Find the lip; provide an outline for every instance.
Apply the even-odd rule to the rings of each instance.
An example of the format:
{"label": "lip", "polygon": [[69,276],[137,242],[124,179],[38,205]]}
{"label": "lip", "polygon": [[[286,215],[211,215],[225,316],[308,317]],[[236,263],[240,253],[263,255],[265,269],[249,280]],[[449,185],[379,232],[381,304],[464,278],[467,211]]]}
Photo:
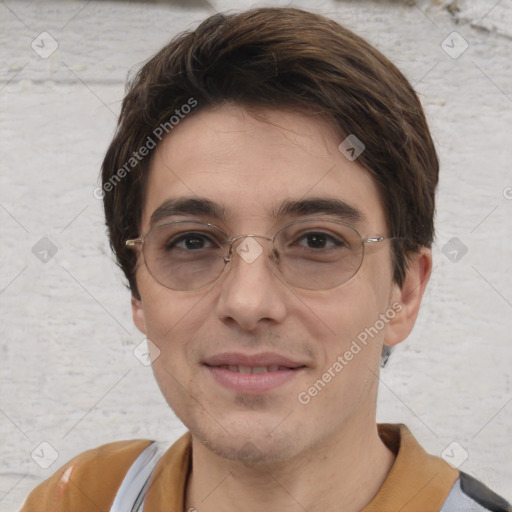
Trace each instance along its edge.
{"label": "lip", "polygon": [[303,362],[295,361],[285,356],[275,353],[267,352],[251,355],[229,352],[231,353],[223,353],[211,356],[205,359],[203,364],[214,367],[223,365],[246,366],[254,367],[263,366],[278,366],[290,368],[297,368],[307,365]]}
{"label": "lip", "polygon": [[239,393],[248,394],[256,394],[270,391],[286,383],[295,378],[303,372],[304,368],[286,369],[263,373],[249,374],[235,372],[225,368],[215,367],[204,365],[206,369],[219,384]]}
{"label": "lip", "polygon": [[[223,353],[209,357],[204,361],[203,366],[218,383],[227,388],[239,393],[250,394],[256,394],[270,391],[288,382],[304,372],[307,365],[276,353],[267,352],[253,355],[249,355],[237,353]],[[220,366],[268,367],[272,366],[281,367],[277,370],[263,373],[239,373]]]}

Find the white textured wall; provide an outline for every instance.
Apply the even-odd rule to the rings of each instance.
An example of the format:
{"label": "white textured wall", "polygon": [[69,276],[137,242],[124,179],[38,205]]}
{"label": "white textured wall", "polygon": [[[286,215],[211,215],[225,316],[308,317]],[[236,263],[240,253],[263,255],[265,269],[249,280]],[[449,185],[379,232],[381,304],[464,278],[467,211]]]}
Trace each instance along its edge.
{"label": "white textured wall", "polygon": [[[152,55],[177,32],[193,26],[214,10],[241,9],[256,5],[248,1],[196,1],[193,8],[165,3],[44,1],[35,2],[8,0],[0,3],[0,127],[1,161],[0,213],[1,247],[0,274],[0,511],[17,510],[29,490],[74,455],[86,449],[115,440],[134,438],[175,439],[185,430],[166,405],[150,373],[131,353],[143,338],[131,322],[129,300],[107,246],[100,202],[93,195],[102,158],[113,131],[128,70]],[[512,500],[512,394],[510,373],[512,344],[512,128],[512,75],[511,66],[512,2],[508,0],[452,2],[451,14],[444,6],[449,2],[316,2],[315,10],[334,18],[368,39],[404,71],[423,100],[442,163],[438,202],[435,269],[414,334],[396,350],[383,374],[379,406],[379,421],[405,422],[429,452],[440,454],[455,441],[468,452],[461,467]],[[46,470],[38,466],[30,455],[41,442],[49,443],[59,456]],[[440,43],[455,30],[470,46],[459,58],[453,58],[463,41],[450,36],[445,52]],[[42,59],[31,47],[31,42],[41,52],[52,50],[51,41],[40,32],[48,32],[59,44],[54,54]],[[450,243],[464,244],[468,252],[454,262]],[[36,249],[58,251],[46,262],[40,261],[32,251]],[[50,461],[53,451],[45,445],[35,452]],[[460,461],[465,453],[456,445],[453,454]],[[306,8],[311,2],[297,1],[290,4]]]}

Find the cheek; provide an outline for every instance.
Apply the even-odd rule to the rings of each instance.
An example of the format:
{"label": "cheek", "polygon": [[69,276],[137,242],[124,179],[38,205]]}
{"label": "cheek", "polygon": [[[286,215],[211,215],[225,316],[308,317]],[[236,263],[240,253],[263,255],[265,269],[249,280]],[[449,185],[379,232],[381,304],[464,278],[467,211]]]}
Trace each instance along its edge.
{"label": "cheek", "polygon": [[144,267],[140,267],[137,277],[138,288],[141,295],[147,336],[157,347],[164,359],[168,359],[169,353],[177,352],[187,334],[183,332],[183,328],[191,323],[184,321],[188,315],[193,314],[194,306],[198,303],[189,297],[181,296],[179,292],[174,292],[156,283]]}
{"label": "cheek", "polygon": [[320,411],[330,407],[334,404],[341,404],[334,414],[341,421],[366,402],[373,400],[375,387],[378,378],[380,358],[385,331],[379,323],[380,315],[386,311],[387,305],[385,293],[370,284],[363,275],[356,278],[326,300],[308,303],[322,320],[321,327],[313,334],[321,343],[323,355],[322,362],[308,383],[309,388],[302,390],[311,397],[319,396],[311,400]]}
{"label": "cheek", "polygon": [[328,299],[319,297],[315,300],[310,297],[309,306],[320,321],[314,324],[316,332],[311,334],[317,339],[322,340],[323,350],[325,354],[325,366],[322,370],[330,368],[337,360],[340,355],[347,364],[343,371],[349,367],[364,367],[377,369],[387,324],[380,321],[380,315],[385,314],[389,303],[390,286],[375,286],[372,282],[386,283],[388,271],[383,265],[380,275],[372,275],[368,272],[362,272],[335,293],[331,293]]}
{"label": "cheek", "polygon": [[[195,370],[191,355],[194,339],[198,337],[197,326],[203,323],[200,308],[199,299],[182,298],[175,296],[173,292],[166,289],[159,290],[154,288],[151,293],[145,293],[145,314],[147,329],[147,336],[156,346],[157,357],[153,359],[152,369],[157,383],[163,395],[171,407],[178,416],[187,414],[187,410],[191,405],[190,398],[198,395],[195,388]],[[191,322],[192,315],[195,321]]]}

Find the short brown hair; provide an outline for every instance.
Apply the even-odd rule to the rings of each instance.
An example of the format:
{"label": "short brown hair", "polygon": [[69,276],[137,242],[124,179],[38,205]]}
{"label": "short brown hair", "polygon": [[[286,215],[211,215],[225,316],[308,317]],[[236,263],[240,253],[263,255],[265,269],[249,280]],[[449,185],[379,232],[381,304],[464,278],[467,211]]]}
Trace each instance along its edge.
{"label": "short brown hair", "polygon": [[314,107],[332,120],[343,136],[354,134],[364,142],[365,150],[356,160],[372,174],[380,191],[391,236],[401,237],[393,242],[392,253],[395,283],[402,285],[407,267],[407,255],[423,247],[431,247],[434,235],[435,190],[438,180],[439,162],[419,99],[404,75],[381,53],[360,37],[326,17],[295,8],[258,8],[235,14],[214,14],[193,30],[179,34],[143,66],[130,84],[123,102],[116,133],[106,153],[102,167],[103,201],[111,247],[135,297],[140,298],[135,279],[136,253],[125,246],[125,240],[139,236],[150,158],[133,159],[133,155],[152,138],[157,127],[165,125],[170,133],[169,118],[192,98],[198,104],[194,111],[228,102],[244,105],[256,105],[278,109],[288,107],[310,110]]}

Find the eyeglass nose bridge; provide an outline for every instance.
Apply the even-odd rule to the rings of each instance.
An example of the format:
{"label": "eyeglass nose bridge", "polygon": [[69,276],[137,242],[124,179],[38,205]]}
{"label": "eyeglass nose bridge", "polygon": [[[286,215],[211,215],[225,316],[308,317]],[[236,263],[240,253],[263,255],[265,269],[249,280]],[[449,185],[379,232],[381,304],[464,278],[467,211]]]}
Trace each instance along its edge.
{"label": "eyeglass nose bridge", "polygon": [[230,245],[229,249],[228,256],[223,258],[225,263],[227,264],[227,263],[232,261],[233,247],[234,243],[238,241],[239,240],[244,239],[249,237],[254,238],[262,238],[271,241],[273,245],[274,239],[267,237],[263,235],[249,234],[243,234],[245,235],[240,235],[227,240],[228,241]]}

